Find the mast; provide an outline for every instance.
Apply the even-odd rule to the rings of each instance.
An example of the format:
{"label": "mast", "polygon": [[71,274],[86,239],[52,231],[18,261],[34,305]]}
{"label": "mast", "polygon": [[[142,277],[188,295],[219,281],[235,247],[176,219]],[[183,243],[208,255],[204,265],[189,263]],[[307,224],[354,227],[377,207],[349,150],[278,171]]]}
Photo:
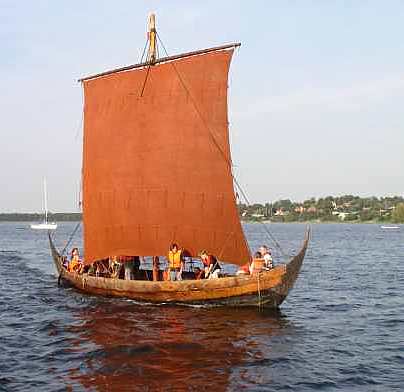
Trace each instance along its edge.
{"label": "mast", "polygon": [[149,44],[147,57],[147,61],[152,65],[154,65],[157,57],[156,55],[157,51],[157,34],[155,24],[155,15],[156,14],[152,13],[149,15],[148,22],[148,30],[147,37]]}
{"label": "mast", "polygon": [[48,216],[47,199],[47,189],[46,178],[44,178],[44,207],[45,219],[45,223],[49,222],[48,221]]}

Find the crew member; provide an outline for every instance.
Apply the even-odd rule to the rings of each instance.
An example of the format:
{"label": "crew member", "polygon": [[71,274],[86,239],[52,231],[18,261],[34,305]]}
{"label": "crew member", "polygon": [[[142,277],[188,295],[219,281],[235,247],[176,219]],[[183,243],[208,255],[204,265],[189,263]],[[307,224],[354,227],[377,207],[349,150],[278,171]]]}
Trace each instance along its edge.
{"label": "crew member", "polygon": [[266,269],[272,269],[273,267],[273,259],[271,253],[271,249],[266,246],[267,245],[262,245],[259,250],[264,260],[264,265]]}
{"label": "crew member", "polygon": [[176,243],[172,243],[169,250],[168,254],[169,272],[169,277],[171,281],[180,280],[182,280],[182,274],[184,263],[183,258],[182,249],[180,249]]}
{"label": "crew member", "polygon": [[78,272],[81,268],[81,261],[79,258],[79,252],[78,248],[73,248],[71,254],[71,259],[68,265],[68,271],[71,272]]}
{"label": "crew member", "polygon": [[159,269],[160,265],[159,258],[158,256],[153,256],[153,265],[152,263],[153,269],[153,281],[158,281],[159,279]]}
{"label": "crew member", "polygon": [[202,250],[199,255],[204,265],[204,273],[205,271],[204,278],[207,279],[218,278],[221,270],[221,268],[215,256],[208,254],[207,250]]}
{"label": "crew member", "polygon": [[264,264],[264,260],[262,256],[261,252],[257,251],[254,255],[254,257],[251,262],[250,267],[250,275],[259,273],[263,270]]}
{"label": "crew member", "polygon": [[130,280],[134,279],[134,258],[130,256],[121,256],[120,259],[124,266],[124,272],[125,280]]}

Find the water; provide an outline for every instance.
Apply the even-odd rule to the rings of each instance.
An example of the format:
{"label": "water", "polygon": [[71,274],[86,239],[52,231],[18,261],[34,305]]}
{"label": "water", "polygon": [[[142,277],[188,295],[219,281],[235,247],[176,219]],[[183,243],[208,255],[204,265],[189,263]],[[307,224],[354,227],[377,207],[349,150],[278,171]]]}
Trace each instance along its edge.
{"label": "water", "polygon": [[[131,390],[198,391],[268,390],[285,391],[383,391],[404,390],[404,226],[398,231],[382,231],[378,225],[314,225],[312,241],[296,286],[279,312],[262,312],[252,309],[213,309],[141,305],[132,301],[94,297],[81,294],[71,288],[58,288],[45,233],[30,231],[24,223],[2,223],[0,227],[0,391],[127,391]],[[283,248],[288,251],[299,249],[305,226],[280,224],[269,226]],[[255,247],[267,241],[260,225],[244,225],[249,241]],[[76,224],[64,223],[57,229],[56,242],[60,248]]]}

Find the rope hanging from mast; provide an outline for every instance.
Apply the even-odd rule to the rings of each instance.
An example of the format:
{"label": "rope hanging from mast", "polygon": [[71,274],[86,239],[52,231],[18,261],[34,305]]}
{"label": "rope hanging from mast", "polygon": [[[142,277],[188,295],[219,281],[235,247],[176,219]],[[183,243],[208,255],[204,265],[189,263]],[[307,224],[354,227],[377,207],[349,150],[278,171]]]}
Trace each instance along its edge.
{"label": "rope hanging from mast", "polygon": [[149,42],[148,38],[147,38],[143,51],[141,56],[140,63],[143,63],[144,61],[144,56],[146,52],[147,47]]}
{"label": "rope hanging from mast", "polygon": [[78,222],[75,228],[69,237],[68,241],[66,242],[65,246],[62,251],[61,254],[63,256],[66,250],[70,244],[74,236],[81,225],[82,221]]}

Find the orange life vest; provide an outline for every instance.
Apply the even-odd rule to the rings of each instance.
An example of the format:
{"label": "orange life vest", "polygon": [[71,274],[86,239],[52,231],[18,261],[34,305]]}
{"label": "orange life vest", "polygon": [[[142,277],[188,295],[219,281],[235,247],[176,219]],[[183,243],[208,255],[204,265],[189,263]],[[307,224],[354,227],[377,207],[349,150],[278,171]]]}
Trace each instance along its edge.
{"label": "orange life vest", "polygon": [[181,266],[181,260],[182,250],[178,248],[177,252],[174,253],[174,252],[170,250],[168,254],[169,268],[172,269],[179,269]]}
{"label": "orange life vest", "polygon": [[70,262],[68,268],[69,272],[73,272],[79,268],[80,262],[78,258],[79,257],[74,257]]}
{"label": "orange life vest", "polygon": [[264,264],[265,262],[263,258],[254,258],[251,264],[250,271],[252,274],[261,272],[263,270]]}

